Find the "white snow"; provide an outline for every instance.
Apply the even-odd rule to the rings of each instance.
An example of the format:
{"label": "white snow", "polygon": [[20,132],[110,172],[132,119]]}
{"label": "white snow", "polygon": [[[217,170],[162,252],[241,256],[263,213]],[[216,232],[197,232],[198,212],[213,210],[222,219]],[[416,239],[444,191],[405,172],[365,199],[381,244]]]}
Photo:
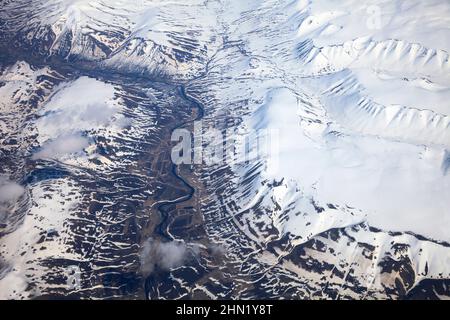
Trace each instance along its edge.
{"label": "white snow", "polygon": [[[447,196],[450,191],[450,177],[442,172],[442,163],[445,154],[443,149],[415,145],[382,139],[376,137],[355,135],[335,136],[329,133],[329,127],[321,126],[321,140],[314,142],[300,125],[299,112],[303,107],[292,92],[286,89],[277,89],[270,92],[267,98],[265,119],[258,119],[258,123],[267,123],[267,129],[278,131],[280,152],[270,156],[279,158],[271,163],[278,163],[278,170],[269,167],[268,172],[273,173],[268,178],[279,181],[283,178],[291,182],[284,195],[276,197],[287,205],[292,201],[287,198],[294,188],[302,190],[302,197],[313,198],[323,203],[329,203],[357,208],[364,212],[370,225],[392,231],[409,231],[439,240],[450,241],[448,230],[450,219]],[[343,212],[335,217],[328,216],[327,226],[321,226],[319,231],[324,231],[334,227],[342,227],[341,219],[346,219],[344,226],[356,223],[355,217]],[[290,228],[296,228],[297,222],[289,222]],[[332,214],[338,214],[332,209]]]}
{"label": "white snow", "polygon": [[[277,132],[279,149],[266,156],[251,186],[240,186],[226,200],[235,202],[228,213],[242,232],[253,240],[263,242],[268,240],[249,231],[257,222],[272,223],[281,235],[294,234],[296,243],[303,242],[329,229],[348,227],[366,220],[369,225],[388,231],[412,232],[439,241],[450,242],[448,227],[450,223],[450,164],[450,2],[443,0],[367,0],[316,0],[280,1],[276,0],[174,1],[119,1],[54,0],[40,3],[30,22],[51,26],[57,37],[52,47],[52,53],[65,47],[64,36],[69,30],[73,35],[71,53],[98,59],[111,68],[136,68],[139,72],[156,71],[175,76],[197,77],[209,62],[206,98],[207,117],[221,108],[241,116],[243,121],[234,128],[237,135],[261,129]],[[34,157],[61,156],[90,149],[90,134],[103,129],[120,127],[120,108],[115,97],[116,87],[85,76],[75,82],[63,84],[45,106],[37,123],[41,148]],[[410,244],[408,253],[415,267],[416,276],[420,279],[427,263],[430,278],[449,275],[449,252],[447,247],[403,234],[395,239]],[[382,285],[376,262],[390,252],[389,243],[393,238],[384,232],[375,239],[368,239],[370,233],[363,229],[353,236],[360,241],[380,245],[372,266],[360,266],[359,277],[378,286]],[[13,67],[5,86],[0,87],[2,111],[11,107],[7,102],[27,89],[22,83],[34,82],[34,72],[27,70],[22,74],[17,70],[20,64]],[[252,168],[239,164],[232,168],[236,178],[229,183],[238,184]],[[356,251],[344,243],[339,248],[346,259],[353,259]],[[259,204],[266,209],[267,217],[253,217],[250,209]],[[235,215],[249,209],[247,225],[239,224]],[[112,50],[109,55],[91,44],[93,38]],[[176,51],[194,55],[185,61],[173,57]],[[283,182],[278,187],[268,187],[268,182]],[[248,110],[239,109],[243,104]]]}
{"label": "white snow", "polygon": [[[15,182],[9,180],[2,176],[0,176],[0,204],[3,202],[15,201],[16,200],[24,193],[24,188]],[[1,218],[1,214],[0,212],[0,216]]]}

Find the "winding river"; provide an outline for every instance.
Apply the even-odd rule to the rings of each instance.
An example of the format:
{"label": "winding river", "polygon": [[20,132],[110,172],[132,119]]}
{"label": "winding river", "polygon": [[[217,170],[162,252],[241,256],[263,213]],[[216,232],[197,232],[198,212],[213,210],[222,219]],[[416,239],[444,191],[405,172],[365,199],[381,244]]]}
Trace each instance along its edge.
{"label": "winding river", "polygon": [[[174,241],[173,237],[167,232],[169,216],[168,214],[170,206],[174,205],[188,201],[194,196],[195,190],[178,172],[176,164],[172,164],[171,172],[175,178],[182,182],[182,183],[189,191],[186,195],[176,199],[163,201],[158,204],[157,208],[160,213],[161,217],[161,221],[156,230],[160,236],[169,241]],[[195,108],[197,108],[198,112],[196,117],[187,121],[181,123],[172,129],[172,133],[176,130],[184,127],[189,124],[202,119],[204,115],[204,108],[198,101],[191,97],[186,93],[186,86],[181,84],[178,88],[179,93],[182,98],[188,101],[193,104]]]}

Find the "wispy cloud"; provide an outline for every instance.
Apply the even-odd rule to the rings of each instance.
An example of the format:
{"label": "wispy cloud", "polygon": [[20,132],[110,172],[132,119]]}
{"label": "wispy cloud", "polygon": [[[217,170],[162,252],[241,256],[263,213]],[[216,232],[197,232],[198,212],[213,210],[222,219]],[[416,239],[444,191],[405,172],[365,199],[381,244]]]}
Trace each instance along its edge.
{"label": "wispy cloud", "polygon": [[110,127],[119,128],[129,125],[121,112],[122,108],[115,96],[116,89],[110,84],[104,83],[95,79],[86,77],[82,77],[72,82],[66,83],[57,88],[57,92],[41,111],[41,116],[36,123],[39,133],[41,139],[54,139],[59,136],[70,134],[76,132],[86,132]]}
{"label": "wispy cloud", "polygon": [[15,214],[13,209],[16,203],[25,192],[25,188],[15,182],[11,181],[5,176],[0,176],[0,231],[5,231],[9,227],[8,222],[8,218]]}

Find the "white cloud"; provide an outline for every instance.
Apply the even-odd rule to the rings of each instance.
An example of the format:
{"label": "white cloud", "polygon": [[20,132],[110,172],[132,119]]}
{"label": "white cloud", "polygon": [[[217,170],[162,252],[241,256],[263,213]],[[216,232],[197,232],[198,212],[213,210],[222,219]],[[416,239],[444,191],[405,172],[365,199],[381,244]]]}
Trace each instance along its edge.
{"label": "white cloud", "polygon": [[3,202],[9,202],[16,201],[24,192],[24,188],[18,184],[14,182],[7,180],[6,178],[0,177],[0,203]]}
{"label": "white cloud", "polygon": [[210,251],[212,255],[219,256],[225,256],[227,252],[227,250],[223,245],[217,244],[211,244],[209,247],[209,251]]}
{"label": "white cloud", "polygon": [[176,268],[181,266],[189,260],[189,248],[182,242],[178,242],[174,241],[170,242],[163,242],[150,238],[144,243],[140,254],[141,264],[141,272],[146,276],[152,273],[157,268],[167,271],[173,268]]}
{"label": "white cloud", "polygon": [[[267,95],[267,103],[261,113],[255,112],[252,121],[254,126],[263,123],[270,130],[277,130],[279,139],[279,150],[274,150],[268,160],[277,159],[277,170],[263,172],[265,178],[277,181],[284,181],[286,187],[277,188],[276,202],[291,205],[294,200],[304,203],[300,200],[312,198],[317,202],[325,204],[330,203],[344,208],[348,206],[356,209],[353,215],[343,210],[326,224],[317,225],[316,233],[320,233],[331,227],[340,227],[356,223],[365,218],[371,226],[390,231],[408,231],[441,241],[450,241],[448,230],[450,215],[448,196],[450,189],[450,175],[444,175],[447,171],[448,152],[437,146],[422,146],[373,136],[328,134],[330,126],[319,124],[299,124],[300,118],[299,114],[305,107],[299,103],[295,95],[289,89],[274,89]],[[298,228],[300,217],[292,219],[282,227],[293,233],[304,229]],[[356,219],[356,210],[361,210],[360,218]]]}

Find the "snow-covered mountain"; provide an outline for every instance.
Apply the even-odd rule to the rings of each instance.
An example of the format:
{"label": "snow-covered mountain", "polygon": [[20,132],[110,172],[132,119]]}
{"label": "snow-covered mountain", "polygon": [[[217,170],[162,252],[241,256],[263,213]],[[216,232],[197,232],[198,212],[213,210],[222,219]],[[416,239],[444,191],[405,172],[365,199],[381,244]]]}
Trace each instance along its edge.
{"label": "snow-covered mountain", "polygon": [[[142,297],[145,282],[145,296],[152,298],[204,297],[211,298],[448,298],[450,294],[450,174],[450,2],[442,0],[418,1],[247,0],[112,1],[58,0],[46,1],[3,1],[0,11],[0,40],[2,71],[0,78],[0,135],[2,164],[0,186],[8,196],[0,197],[0,298],[22,298],[66,294],[82,297]],[[172,168],[169,162],[171,130],[191,121],[202,119],[203,150],[217,149],[223,143],[214,139],[214,127],[237,149],[255,148],[264,134],[271,133],[271,149],[246,162],[241,153],[227,153],[221,161]],[[153,252],[146,241],[156,229],[185,245],[174,246],[180,265],[170,264],[169,277],[140,273],[139,267],[146,264],[142,252]],[[80,282],[78,288],[67,282],[67,267]]]}

